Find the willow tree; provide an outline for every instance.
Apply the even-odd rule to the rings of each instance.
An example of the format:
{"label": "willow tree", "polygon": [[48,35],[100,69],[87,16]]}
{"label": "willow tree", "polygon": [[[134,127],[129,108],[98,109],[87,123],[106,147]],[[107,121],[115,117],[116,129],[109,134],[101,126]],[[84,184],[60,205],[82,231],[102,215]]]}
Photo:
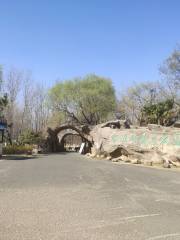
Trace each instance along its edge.
{"label": "willow tree", "polygon": [[51,90],[50,88],[49,96],[51,105],[55,111],[61,112],[69,119],[77,123],[81,124],[85,124],[94,125],[106,120],[110,114],[114,113],[116,102],[115,91],[111,80],[106,78],[100,77],[96,75],[88,75],[83,78],[77,78],[70,80],[57,83]]}

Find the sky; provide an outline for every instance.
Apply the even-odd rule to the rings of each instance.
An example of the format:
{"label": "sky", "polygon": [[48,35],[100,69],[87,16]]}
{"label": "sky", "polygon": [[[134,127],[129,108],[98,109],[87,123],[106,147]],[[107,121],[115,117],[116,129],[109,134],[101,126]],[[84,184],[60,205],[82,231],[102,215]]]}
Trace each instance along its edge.
{"label": "sky", "polygon": [[85,75],[91,73],[106,77],[111,78],[116,89],[119,92],[135,83],[146,81],[155,81],[160,78],[158,70],[163,61],[168,57],[180,41],[180,0],[31,0],[27,1],[21,0],[0,0],[0,62],[5,70],[11,66],[21,69],[32,71],[33,78],[48,87],[53,85],[58,79],[63,80]]}

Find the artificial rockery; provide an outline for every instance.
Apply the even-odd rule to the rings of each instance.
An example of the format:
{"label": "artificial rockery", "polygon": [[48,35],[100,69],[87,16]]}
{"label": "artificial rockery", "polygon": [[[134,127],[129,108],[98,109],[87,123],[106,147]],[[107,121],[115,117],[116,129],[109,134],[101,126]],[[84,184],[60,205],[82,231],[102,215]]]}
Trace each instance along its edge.
{"label": "artificial rockery", "polygon": [[151,166],[155,165],[158,166],[162,166],[167,168],[174,167],[180,167],[180,127],[178,123],[176,123],[170,127],[165,127],[160,125],[150,124],[143,127],[130,125],[128,121],[124,120],[115,120],[89,127],[87,126],[79,126],[77,127],[69,125],[64,125],[54,130],[49,130],[48,142],[50,147],[51,147],[50,151],[63,151],[63,146],[59,142],[57,136],[60,130],[69,129],[69,128],[73,129],[87,142],[89,147],[86,151],[86,155],[92,158],[102,159],[106,159],[115,162],[123,162],[137,164],[143,164]]}
{"label": "artificial rockery", "polygon": [[170,127],[164,127],[159,125],[151,124],[146,125],[148,126],[141,127],[130,125],[127,121],[117,120],[95,126],[90,133],[93,143],[91,151],[88,155],[95,158],[103,159],[105,158],[114,162],[128,162],[136,164],[145,164],[150,166],[155,165],[159,165],[168,168],[173,167],[180,167],[180,127],[178,123],[176,123]]}

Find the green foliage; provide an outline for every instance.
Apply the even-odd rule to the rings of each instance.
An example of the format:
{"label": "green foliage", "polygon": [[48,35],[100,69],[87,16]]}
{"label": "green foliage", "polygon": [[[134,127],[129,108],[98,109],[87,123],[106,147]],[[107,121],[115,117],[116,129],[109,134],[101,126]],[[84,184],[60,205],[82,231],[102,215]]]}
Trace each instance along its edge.
{"label": "green foliage", "polygon": [[3,70],[1,64],[0,66],[0,88],[1,90],[2,81],[3,76],[2,78],[3,75]]}
{"label": "green foliage", "polygon": [[71,80],[58,83],[51,89],[49,94],[51,103],[54,109],[64,113],[67,117],[79,123],[96,124],[106,119],[109,113],[111,113],[114,111],[116,103],[115,91],[112,85],[111,80],[93,75],[88,75],[83,78],[78,78]]}
{"label": "green foliage", "polygon": [[23,132],[19,137],[18,142],[21,144],[40,144],[42,141],[42,137],[41,133],[36,133],[30,130],[27,130]]}
{"label": "green foliage", "polygon": [[53,111],[53,112],[49,117],[48,121],[47,122],[47,127],[54,128],[58,127],[59,126],[65,122],[65,117],[63,113],[58,111]]}
{"label": "green foliage", "polygon": [[163,125],[167,124],[171,121],[173,106],[174,108],[174,101],[171,99],[167,99],[167,100],[153,104],[145,105],[142,110],[142,113],[147,122],[148,123],[159,124]]}
{"label": "green foliage", "polygon": [[3,95],[5,96],[1,96],[0,99],[0,109],[2,112],[7,105],[8,103],[8,98],[6,94]]}
{"label": "green foliage", "polygon": [[3,147],[3,154],[28,154],[32,152],[33,148],[33,146],[29,145],[9,145],[5,147]]}
{"label": "green foliage", "polygon": [[2,77],[3,73],[1,65],[0,66],[0,117],[3,117],[4,110],[8,103],[8,99],[7,95],[2,93]]}

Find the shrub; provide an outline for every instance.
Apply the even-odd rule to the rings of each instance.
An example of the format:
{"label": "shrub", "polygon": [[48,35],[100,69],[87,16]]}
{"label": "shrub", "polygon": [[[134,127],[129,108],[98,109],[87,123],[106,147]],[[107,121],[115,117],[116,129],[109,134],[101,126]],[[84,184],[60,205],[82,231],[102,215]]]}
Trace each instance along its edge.
{"label": "shrub", "polygon": [[40,144],[43,140],[42,135],[39,131],[39,133],[35,133],[35,132],[29,130],[25,130],[19,137],[18,142],[21,144]]}
{"label": "shrub", "polygon": [[173,99],[167,99],[167,100],[160,102],[159,102],[155,104],[149,104],[144,106],[142,110],[143,115],[147,122],[148,123],[158,124],[165,125],[169,125],[172,121],[173,123],[173,118],[175,117],[173,113],[174,101]]}
{"label": "shrub", "polygon": [[9,145],[5,147],[3,147],[3,154],[28,154],[32,152],[33,146],[31,145]]}

